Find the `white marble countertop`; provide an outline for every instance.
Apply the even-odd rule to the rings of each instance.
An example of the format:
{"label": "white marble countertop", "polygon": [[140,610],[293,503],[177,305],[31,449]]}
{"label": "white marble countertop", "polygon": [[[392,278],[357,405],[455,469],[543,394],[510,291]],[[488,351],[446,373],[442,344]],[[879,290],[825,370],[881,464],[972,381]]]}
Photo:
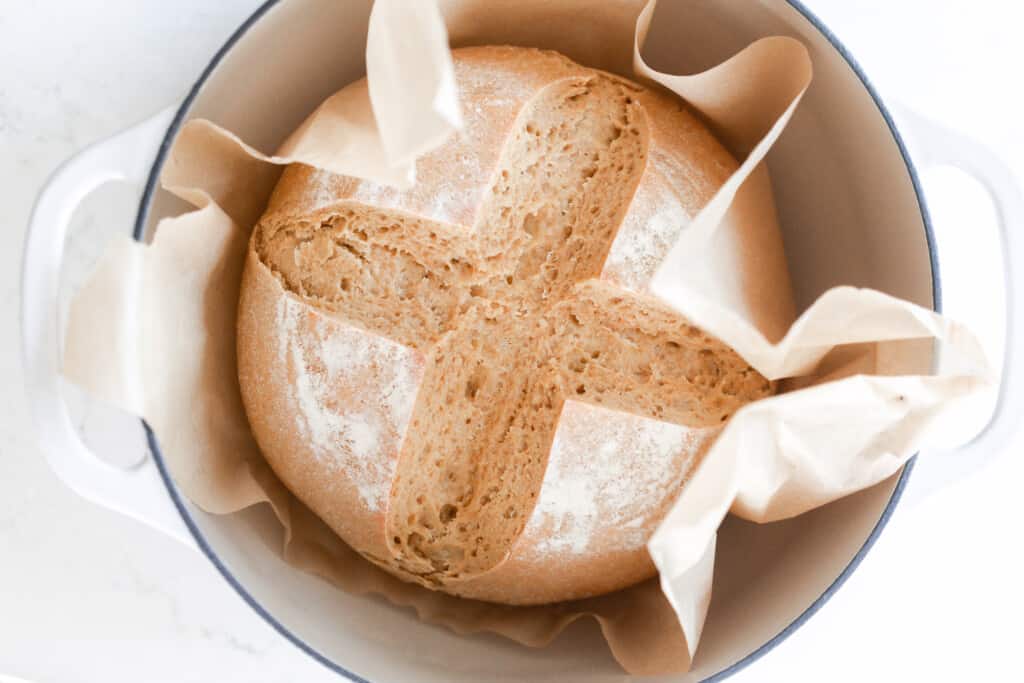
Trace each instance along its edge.
{"label": "white marble countertop", "polygon": [[[260,0],[177,0],[37,0],[27,3],[0,0],[0,224],[3,228],[0,273],[0,383],[4,388],[0,413],[0,673],[40,682],[115,681],[317,681],[340,680],[279,636],[244,604],[203,557],[135,522],[87,503],[65,488],[48,469],[36,445],[22,391],[17,319],[21,246],[28,214],[38,189],[57,164],[88,143],[107,136],[181,98],[209,57]],[[792,638],[733,681],[1001,680],[1015,670],[1024,597],[1019,498],[1024,461],[1009,451],[982,473],[897,514],[868,558],[833,600]],[[807,0],[858,57],[885,93],[897,92],[909,104],[1000,149],[1024,178],[1024,101],[1019,93],[1019,18],[999,0],[972,3],[968,14],[957,1]],[[77,214],[68,283],[75,283],[108,234],[124,231],[133,211],[135,190],[111,185],[92,196]],[[986,255],[945,247],[955,258],[944,264],[947,310],[988,330],[982,298]],[[953,173],[925,175],[941,244],[978,227],[960,219],[985,196]]]}

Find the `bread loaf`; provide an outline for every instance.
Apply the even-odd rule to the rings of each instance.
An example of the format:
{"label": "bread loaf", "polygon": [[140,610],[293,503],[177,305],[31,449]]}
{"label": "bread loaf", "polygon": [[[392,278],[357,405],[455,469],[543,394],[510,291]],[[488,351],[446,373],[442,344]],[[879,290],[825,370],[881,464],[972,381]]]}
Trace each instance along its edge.
{"label": "bread loaf", "polygon": [[245,406],[258,444],[280,479],[354,549],[387,571],[407,581],[463,596],[511,604],[545,603],[602,594],[648,578],[655,572],[645,544],[724,421],[744,404],[770,394],[772,386],[737,355],[650,296],[646,286],[674,239],[731,173],[737,164],[680,101],[612,75],[582,67],[557,54],[524,48],[482,47],[455,50],[454,62],[466,126],[454,139],[417,162],[417,183],[406,192],[297,165],[286,169],[252,237],[243,280],[238,323],[239,376]]}

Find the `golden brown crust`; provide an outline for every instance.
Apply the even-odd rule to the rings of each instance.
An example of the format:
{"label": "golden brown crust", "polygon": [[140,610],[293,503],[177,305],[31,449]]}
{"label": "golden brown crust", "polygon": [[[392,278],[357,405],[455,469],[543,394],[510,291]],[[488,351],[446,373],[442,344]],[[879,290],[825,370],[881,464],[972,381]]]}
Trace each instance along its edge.
{"label": "golden brown crust", "polygon": [[[300,370],[296,362],[304,363],[306,354],[292,342],[283,355],[280,351],[282,316],[295,316],[291,322],[314,338],[327,337],[341,328],[341,324],[296,301],[283,289],[278,281],[250,249],[243,274],[238,321],[238,355],[239,375],[245,409],[255,437],[270,466],[295,495],[350,544],[368,553],[386,553],[383,538],[383,511],[369,508],[359,495],[358,484],[346,471],[317,452],[315,443],[296,430],[296,416],[302,414],[302,407],[297,405],[292,387]],[[351,402],[360,384],[336,383],[337,400]],[[320,334],[309,334],[318,326]]]}
{"label": "golden brown crust", "polygon": [[[247,412],[259,445],[280,479],[351,546],[394,575],[463,596],[513,604],[536,604],[593,596],[630,585],[655,573],[644,545],[725,419],[745,402],[766,395],[772,388],[733,353],[646,296],[647,283],[673,240],[732,172],[737,164],[680,101],[612,76],[586,69],[554,53],[521,48],[484,47],[453,52],[468,130],[418,162],[415,188],[402,192],[296,165],[286,169],[253,236],[243,281],[238,327],[239,374]],[[443,432],[457,420],[466,433]]]}

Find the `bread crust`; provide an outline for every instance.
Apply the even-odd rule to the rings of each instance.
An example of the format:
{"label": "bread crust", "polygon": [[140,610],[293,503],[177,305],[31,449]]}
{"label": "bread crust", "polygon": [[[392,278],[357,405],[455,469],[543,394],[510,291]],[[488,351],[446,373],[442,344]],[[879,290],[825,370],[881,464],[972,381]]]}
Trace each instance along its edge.
{"label": "bread crust", "polygon": [[[260,449],[284,484],[358,552],[397,577],[465,597],[510,604],[542,604],[599,595],[644,580],[656,573],[645,544],[730,413],[774,388],[733,353],[649,296],[648,286],[658,261],[678,234],[738,165],[683,103],[664,93],[576,65],[556,53],[514,47],[478,47],[453,51],[467,128],[460,136],[418,161],[416,186],[403,192],[297,165],[287,167],[253,236],[243,277],[238,323],[239,376],[246,410]],[[776,268],[758,268],[759,286],[787,276]],[[753,312],[787,325],[787,306]],[[550,170],[516,185],[516,168],[527,177],[538,164]],[[780,248],[777,228],[767,225],[768,249]],[[576,122],[568,135],[559,126],[562,118]]]}

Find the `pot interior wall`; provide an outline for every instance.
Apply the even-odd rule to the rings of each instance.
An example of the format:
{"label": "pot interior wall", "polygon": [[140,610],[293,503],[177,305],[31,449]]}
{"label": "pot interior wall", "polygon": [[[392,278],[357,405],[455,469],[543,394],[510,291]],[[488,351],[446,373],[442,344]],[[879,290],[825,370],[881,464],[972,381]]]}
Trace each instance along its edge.
{"label": "pot interior wall", "polygon": [[[810,48],[816,69],[815,82],[769,161],[799,306],[804,308],[823,290],[838,283],[870,286],[930,307],[933,303],[930,259],[923,221],[909,173],[882,115],[850,66],[819,31],[785,0],[696,2],[662,0],[646,52],[656,67],[681,72],[697,71],[724,59],[758,37],[783,34],[799,38]],[[494,637],[462,637],[419,622],[411,613],[374,598],[349,596],[284,564],[265,537],[277,525],[265,509],[227,517],[208,515],[190,506],[191,514],[211,547],[240,585],[282,626],[333,663],[372,681],[498,681],[514,677],[538,681],[610,681],[623,679],[592,624],[578,624],[548,649],[528,650]],[[770,640],[815,602],[857,554],[882,515],[895,485],[896,478],[797,519],[760,527],[736,520],[727,521],[719,541],[719,564],[731,570],[717,573],[710,617],[692,673],[663,680],[694,681],[724,669]],[[286,0],[268,10],[227,54],[200,91],[189,115],[212,119],[261,149],[271,150],[327,95],[362,75],[369,0]],[[150,224],[180,208],[163,193],[157,193]]]}

